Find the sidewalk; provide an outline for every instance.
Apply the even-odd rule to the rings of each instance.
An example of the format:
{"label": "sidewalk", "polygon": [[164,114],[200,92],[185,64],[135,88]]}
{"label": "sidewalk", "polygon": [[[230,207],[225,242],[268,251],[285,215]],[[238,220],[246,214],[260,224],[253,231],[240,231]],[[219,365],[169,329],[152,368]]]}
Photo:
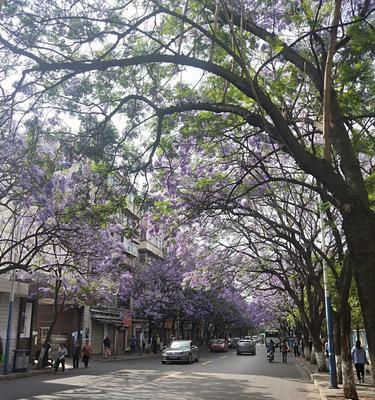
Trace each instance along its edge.
{"label": "sidewalk", "polygon": [[[317,366],[312,364],[301,357],[297,358],[297,357],[292,356],[296,363],[302,367],[311,377],[312,381],[319,391],[322,400],[339,400],[344,399],[342,389],[342,385],[338,385],[338,389],[329,389],[329,373],[317,373]],[[360,400],[375,400],[375,390],[373,384],[371,375],[366,375],[365,380],[367,381],[362,384],[356,384],[357,392]]]}
{"label": "sidewalk", "polygon": [[[91,361],[96,362],[107,362],[124,361],[128,361],[140,359],[145,358],[156,358],[160,357],[160,354],[147,353],[143,354],[135,353],[137,354],[123,354],[110,357],[106,360],[102,354],[93,354]],[[0,368],[0,380],[6,380],[27,377],[52,373],[52,368],[39,369],[32,368],[25,372],[11,372],[7,375],[3,375],[2,365]],[[72,359],[67,357],[66,364],[66,369],[72,369]]]}

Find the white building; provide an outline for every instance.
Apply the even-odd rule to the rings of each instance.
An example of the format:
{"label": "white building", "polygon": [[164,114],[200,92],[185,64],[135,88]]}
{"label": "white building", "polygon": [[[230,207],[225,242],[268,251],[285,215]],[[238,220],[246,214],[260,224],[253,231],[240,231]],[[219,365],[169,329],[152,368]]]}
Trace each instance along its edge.
{"label": "white building", "polygon": [[[11,326],[9,342],[10,346],[8,370],[9,372],[13,369],[14,355],[14,350],[18,349],[30,350],[31,346],[32,326],[32,303],[27,302],[27,298],[29,290],[29,284],[14,281],[14,299],[11,320]],[[12,285],[12,274],[10,273],[0,275],[0,339],[2,343],[3,352],[5,353],[6,346],[10,296]]]}

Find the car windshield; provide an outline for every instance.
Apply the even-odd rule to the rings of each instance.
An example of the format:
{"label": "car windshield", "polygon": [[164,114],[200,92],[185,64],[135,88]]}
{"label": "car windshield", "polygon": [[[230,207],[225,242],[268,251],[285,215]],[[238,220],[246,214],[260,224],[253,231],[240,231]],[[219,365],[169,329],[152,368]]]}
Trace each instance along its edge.
{"label": "car windshield", "polygon": [[215,342],[213,343],[219,344],[223,344],[224,343],[224,339],[217,339],[213,341]]}
{"label": "car windshield", "polygon": [[173,349],[189,349],[190,347],[190,341],[175,341],[170,344],[170,348]]}

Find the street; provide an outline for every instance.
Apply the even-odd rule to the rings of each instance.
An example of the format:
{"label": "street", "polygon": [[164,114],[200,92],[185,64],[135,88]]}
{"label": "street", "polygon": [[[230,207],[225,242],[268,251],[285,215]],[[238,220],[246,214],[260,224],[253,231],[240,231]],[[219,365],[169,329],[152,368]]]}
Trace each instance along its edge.
{"label": "street", "polygon": [[256,356],[237,356],[235,350],[231,350],[226,353],[210,353],[205,349],[201,351],[199,362],[188,365],[173,364],[161,365],[159,358],[143,358],[137,360],[104,362],[98,361],[92,362],[90,368],[74,370],[69,368],[64,374],[60,372],[56,375],[43,375],[0,382],[0,400],[19,400],[34,399],[47,400],[132,399],[197,400],[201,399],[220,400],[231,399],[274,400],[316,400],[320,398],[305,374],[293,361],[291,356],[288,364],[281,364],[281,355],[277,350],[273,364],[266,361],[265,347],[258,344]]}

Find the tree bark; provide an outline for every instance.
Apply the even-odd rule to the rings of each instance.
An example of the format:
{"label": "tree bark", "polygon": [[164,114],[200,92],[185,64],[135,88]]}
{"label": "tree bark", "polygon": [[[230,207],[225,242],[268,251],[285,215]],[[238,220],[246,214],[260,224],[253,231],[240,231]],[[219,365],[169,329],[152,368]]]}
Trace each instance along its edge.
{"label": "tree bark", "polygon": [[[43,360],[47,347],[50,343],[53,331],[57,321],[59,315],[65,303],[65,294],[62,299],[61,304],[59,304],[59,296],[62,283],[60,279],[57,279],[55,283],[54,294],[54,310],[53,319],[48,331],[44,342],[41,349],[38,360],[37,369],[43,368]],[[61,279],[61,270],[59,276]]]}
{"label": "tree bark", "polygon": [[354,268],[353,261],[349,254],[346,254],[339,284],[341,289],[339,298],[340,302],[340,312],[341,338],[342,368],[343,366],[343,386],[344,398],[356,400],[358,399],[355,382],[351,357],[350,339],[351,329],[351,316],[350,307],[348,302],[350,294],[350,289],[353,278],[353,270]]}
{"label": "tree bark", "polygon": [[316,354],[317,366],[318,372],[327,372],[326,358],[324,353],[320,349],[320,351],[314,353]]}
{"label": "tree bark", "polygon": [[357,400],[358,396],[354,377],[353,368],[351,357],[350,338],[351,327],[350,320],[350,313],[349,304],[345,309],[341,311],[342,337],[342,357],[343,379],[343,386],[344,398],[348,399]]}
{"label": "tree bark", "polygon": [[350,251],[355,265],[354,272],[354,276],[357,284],[362,314],[368,341],[371,364],[372,376],[375,382],[375,294],[373,282],[375,270],[374,266],[375,254],[375,219],[372,213],[368,212],[362,207],[356,207],[344,217],[344,227]]}
{"label": "tree bark", "polygon": [[338,385],[343,383],[342,367],[342,354],[341,347],[342,349],[341,340],[341,326],[340,313],[338,312],[333,312],[334,316],[334,337],[335,353],[335,357],[337,373],[337,381]]}

